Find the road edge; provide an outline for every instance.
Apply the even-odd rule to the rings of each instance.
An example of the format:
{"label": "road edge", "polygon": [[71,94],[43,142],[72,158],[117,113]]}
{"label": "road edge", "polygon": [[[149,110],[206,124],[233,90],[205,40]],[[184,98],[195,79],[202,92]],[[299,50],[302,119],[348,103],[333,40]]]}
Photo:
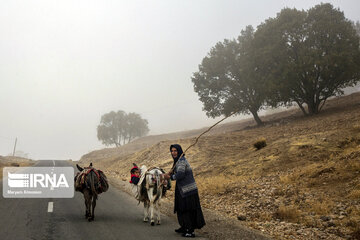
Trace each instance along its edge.
{"label": "road edge", "polygon": [[[245,240],[267,240],[271,239],[271,237],[257,230],[249,228],[243,225],[237,220],[232,219],[224,216],[213,210],[205,208],[202,208],[205,218],[206,222],[206,226],[200,230],[196,230],[197,234],[210,239],[221,239],[236,240],[240,239]],[[132,197],[132,193],[130,188],[130,184],[126,181],[112,177],[108,177],[110,185],[121,191],[126,193]],[[167,216],[173,218],[176,222],[177,220],[176,216],[173,212],[173,200],[168,197],[164,197],[161,202],[161,213]]]}

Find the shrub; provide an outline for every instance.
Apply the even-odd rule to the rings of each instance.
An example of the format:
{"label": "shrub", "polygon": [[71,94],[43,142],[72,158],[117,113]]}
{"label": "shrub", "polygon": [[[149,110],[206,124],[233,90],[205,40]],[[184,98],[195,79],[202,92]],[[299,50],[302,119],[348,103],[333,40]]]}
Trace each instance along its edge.
{"label": "shrub", "polygon": [[258,140],[252,145],[258,150],[259,150],[267,146],[266,141],[266,139],[264,138],[262,138]]}
{"label": "shrub", "polygon": [[299,221],[300,213],[296,206],[280,206],[274,214],[274,218],[291,222],[297,222]]}

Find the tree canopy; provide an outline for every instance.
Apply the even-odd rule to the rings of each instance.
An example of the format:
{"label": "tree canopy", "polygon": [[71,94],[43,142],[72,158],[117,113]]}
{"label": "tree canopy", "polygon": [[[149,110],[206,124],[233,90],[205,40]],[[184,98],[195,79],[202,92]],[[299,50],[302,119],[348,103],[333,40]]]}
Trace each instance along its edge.
{"label": "tree canopy", "polygon": [[234,112],[239,113],[251,113],[258,124],[263,124],[257,113],[264,103],[266,97],[264,85],[260,78],[256,78],[256,76],[251,58],[251,47],[254,34],[254,30],[252,26],[248,26],[241,33],[237,40],[225,40],[216,44],[211,50],[209,54],[204,58],[199,66],[199,71],[194,73],[192,79],[194,86],[194,90],[198,93],[200,101],[203,101],[203,108],[208,116],[213,117],[224,115],[228,115]]}
{"label": "tree canopy", "polygon": [[101,119],[100,123],[97,128],[97,134],[98,140],[102,141],[103,144],[107,146],[110,145],[114,145],[117,147],[121,146],[121,144],[125,144],[126,141],[129,142],[137,137],[145,136],[149,132],[148,123],[147,119],[142,119],[140,115],[136,113],[131,113],[127,114],[122,110],[116,112],[112,111],[103,115]]}
{"label": "tree canopy", "polygon": [[[258,27],[254,39],[254,47],[257,53],[255,61],[260,73],[274,86],[271,97],[272,106],[281,103],[286,104],[296,102],[305,114],[315,114],[319,112],[327,99],[332,96],[343,94],[342,88],[353,86],[359,81],[360,73],[360,61],[359,38],[350,20],[345,18],[343,12],[329,4],[319,4],[307,11],[285,8],[274,18],[270,18]],[[304,102],[307,106],[307,111],[303,106]]]}
{"label": "tree canopy", "polygon": [[358,20],[355,24],[354,22],[354,27],[359,37],[360,35],[360,23]]}

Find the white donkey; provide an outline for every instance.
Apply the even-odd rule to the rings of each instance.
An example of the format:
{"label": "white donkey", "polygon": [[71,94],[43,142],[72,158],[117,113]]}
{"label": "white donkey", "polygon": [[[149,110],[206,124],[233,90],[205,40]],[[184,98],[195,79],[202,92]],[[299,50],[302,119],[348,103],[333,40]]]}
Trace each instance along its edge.
{"label": "white donkey", "polygon": [[150,217],[150,222],[153,227],[155,223],[154,218],[154,208],[157,216],[157,225],[161,225],[161,220],[159,208],[160,206],[160,201],[166,192],[167,182],[163,177],[164,171],[159,168],[155,167],[146,171],[144,175],[144,179],[141,183],[139,187],[140,195],[139,201],[142,201],[144,204],[144,222],[148,222]]}

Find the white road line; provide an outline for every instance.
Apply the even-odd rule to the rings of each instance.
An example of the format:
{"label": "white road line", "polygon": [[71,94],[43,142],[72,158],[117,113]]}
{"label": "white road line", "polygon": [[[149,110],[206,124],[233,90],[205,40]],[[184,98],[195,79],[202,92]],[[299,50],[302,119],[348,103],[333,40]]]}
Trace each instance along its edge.
{"label": "white road line", "polygon": [[52,160],[53,162],[54,167],[55,166],[55,162],[56,161]]}
{"label": "white road line", "polygon": [[53,212],[53,202],[48,202],[48,212]]}

